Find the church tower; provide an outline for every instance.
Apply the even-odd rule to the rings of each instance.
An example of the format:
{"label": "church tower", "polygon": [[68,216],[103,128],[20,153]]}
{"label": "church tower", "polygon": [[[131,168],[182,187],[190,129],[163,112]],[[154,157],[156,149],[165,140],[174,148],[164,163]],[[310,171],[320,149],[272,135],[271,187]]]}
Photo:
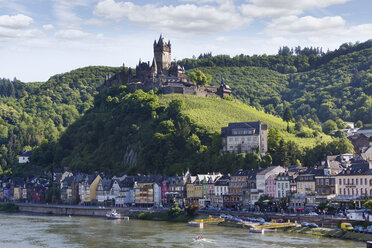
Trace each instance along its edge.
{"label": "church tower", "polygon": [[170,41],[166,42],[165,42],[164,38],[161,34],[158,41],[159,42],[154,41],[154,57],[157,67],[157,72],[160,73],[166,73],[169,69],[171,65],[171,46]]}

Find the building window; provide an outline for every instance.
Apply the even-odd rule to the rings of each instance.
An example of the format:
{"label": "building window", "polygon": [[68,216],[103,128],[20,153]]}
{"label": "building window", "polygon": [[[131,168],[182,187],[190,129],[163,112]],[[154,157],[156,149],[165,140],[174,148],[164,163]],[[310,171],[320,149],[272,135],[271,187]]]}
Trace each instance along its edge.
{"label": "building window", "polygon": [[339,184],[342,185],[342,179],[339,179]]}
{"label": "building window", "polygon": [[356,195],[358,195],[358,189],[356,189]]}
{"label": "building window", "polygon": [[347,185],[350,185],[350,179],[348,177],[347,181]]}
{"label": "building window", "polygon": [[344,195],[346,195],[346,189],[344,187],[343,192],[344,190]]}
{"label": "building window", "polygon": [[363,185],[363,178],[361,178],[360,183],[360,185]]}
{"label": "building window", "polygon": [[352,179],[351,182],[352,185],[354,185],[354,179]]}
{"label": "building window", "polygon": [[365,182],[364,182],[366,186],[367,184],[367,178],[365,178]]}
{"label": "building window", "polygon": [[343,180],[343,184],[346,185],[345,181],[345,177]]}
{"label": "building window", "polygon": [[342,195],[342,189],[340,187],[339,192],[339,194]]}
{"label": "building window", "polygon": [[356,180],[356,185],[358,185],[358,181],[360,180],[356,179],[355,182]]}

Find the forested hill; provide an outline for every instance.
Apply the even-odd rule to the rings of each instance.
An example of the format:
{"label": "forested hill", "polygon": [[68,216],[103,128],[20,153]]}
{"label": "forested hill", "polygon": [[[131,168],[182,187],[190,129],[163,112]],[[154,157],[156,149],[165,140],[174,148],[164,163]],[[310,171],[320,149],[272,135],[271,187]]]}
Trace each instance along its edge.
{"label": "forested hill", "polygon": [[93,105],[94,96],[97,92],[96,88],[100,86],[104,81],[105,76],[110,73],[114,75],[120,68],[102,67],[87,67],[51,77],[46,83],[23,83],[15,79],[11,81],[6,79],[0,79],[0,174],[5,170],[11,168],[17,162],[17,157],[21,151],[41,144],[42,141],[55,141],[59,136],[60,132],[70,125],[88,109]]}
{"label": "forested hill", "polygon": [[[124,86],[104,90],[96,96],[94,107],[88,111],[84,116],[69,127],[57,143],[42,144],[32,155],[32,163],[48,168],[69,168],[74,171],[92,172],[97,171],[116,174],[124,171],[131,174],[144,173],[160,173],[166,175],[174,175],[179,174],[189,169],[193,173],[204,173],[212,171],[219,171],[223,173],[233,172],[241,168],[248,169],[269,166],[273,164],[287,166],[300,163],[305,165],[312,166],[319,163],[324,154],[335,154],[346,152],[352,152],[353,148],[348,139],[333,139],[315,130],[304,127],[297,131],[286,132],[287,124],[280,118],[259,111],[244,104],[222,99],[215,97],[203,97],[177,94],[171,95],[157,95],[152,92],[146,93],[141,90],[131,93]],[[231,121],[256,121],[260,120],[269,125],[269,153],[262,158],[258,153],[246,154],[236,154],[222,153],[221,136],[219,132],[221,126],[225,126]],[[310,138],[300,138],[302,133],[309,134]],[[295,125],[290,122],[290,130]]]}
{"label": "forested hill", "polygon": [[346,121],[356,121],[360,120],[365,123],[372,123],[372,39],[364,43],[356,44],[344,44],[334,52],[321,53],[319,49],[297,48],[293,54],[289,48],[281,48],[280,54],[273,56],[248,56],[242,55],[231,58],[227,56],[217,56],[213,57],[209,54],[202,55],[197,59],[185,59],[179,62],[187,68],[193,70],[200,70],[213,76],[212,85],[218,85],[222,77],[231,86],[234,96],[244,102],[273,114],[282,115],[286,106],[290,107],[295,117],[323,122],[327,120],[340,118]]}

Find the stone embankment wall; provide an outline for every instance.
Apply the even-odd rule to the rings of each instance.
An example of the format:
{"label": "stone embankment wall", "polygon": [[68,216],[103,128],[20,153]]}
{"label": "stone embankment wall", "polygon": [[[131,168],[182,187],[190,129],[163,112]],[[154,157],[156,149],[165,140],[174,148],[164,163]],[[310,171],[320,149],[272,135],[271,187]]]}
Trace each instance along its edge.
{"label": "stone embankment wall", "polygon": [[[101,208],[95,207],[79,206],[57,205],[35,204],[17,204],[20,212],[32,213],[45,214],[64,215],[79,216],[90,216],[103,217],[113,208]],[[119,212],[124,215],[130,215],[137,214],[145,210],[134,210],[118,209],[118,213]]]}

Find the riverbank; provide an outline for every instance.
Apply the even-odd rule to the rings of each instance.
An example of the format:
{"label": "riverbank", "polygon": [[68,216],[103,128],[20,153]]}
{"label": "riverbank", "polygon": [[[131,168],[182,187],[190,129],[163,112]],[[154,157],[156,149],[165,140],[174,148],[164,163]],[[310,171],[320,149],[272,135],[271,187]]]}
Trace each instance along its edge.
{"label": "riverbank", "polygon": [[0,212],[17,212],[19,211],[18,206],[14,205],[16,204],[10,203],[6,203],[4,204],[0,204]]}
{"label": "riverbank", "polygon": [[335,229],[323,228],[318,228],[298,227],[293,227],[289,228],[281,229],[280,231],[288,233],[292,233],[310,235],[315,235],[313,236],[332,238],[348,240],[359,241],[363,242],[370,241],[372,240],[372,234],[361,233],[346,231],[339,230]]}

